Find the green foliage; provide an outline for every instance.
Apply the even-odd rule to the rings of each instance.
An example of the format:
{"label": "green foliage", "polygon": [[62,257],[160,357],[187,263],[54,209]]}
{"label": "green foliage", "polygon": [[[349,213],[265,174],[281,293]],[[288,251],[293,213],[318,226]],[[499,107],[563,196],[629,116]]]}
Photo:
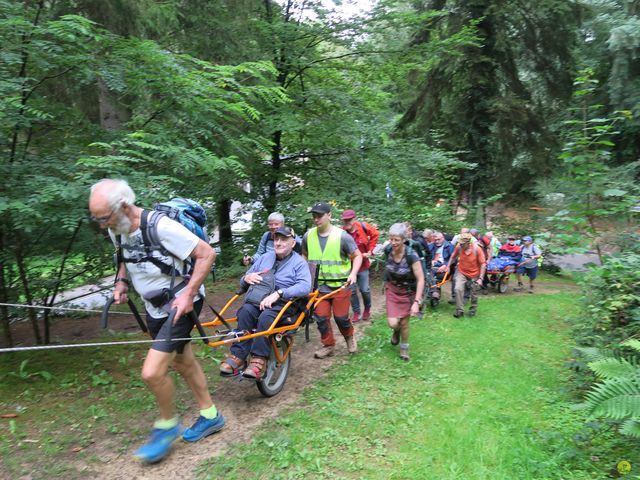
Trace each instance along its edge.
{"label": "green foliage", "polygon": [[617,112],[611,117],[602,116],[603,105],[591,104],[598,81],[592,78],[594,73],[587,68],[575,81],[576,89],[574,95],[577,106],[570,108],[571,118],[565,122],[567,139],[560,158],[562,163],[558,174],[551,180],[547,180],[544,186],[539,183],[539,192],[549,198],[550,192],[561,201],[555,207],[555,213],[547,219],[556,235],[555,240],[559,245],[587,248],[594,245],[600,254],[601,233],[603,222],[611,220],[621,223],[631,216],[631,207],[638,203],[640,190],[634,180],[640,169],[640,161],[616,167],[611,160],[614,144],[612,140],[619,132],[616,127],[630,116],[629,112]]}
{"label": "green foliage", "polygon": [[636,356],[629,359],[619,358],[605,358],[589,363],[589,368],[594,371],[598,378],[605,381],[594,386],[587,395],[585,405],[593,417],[606,417],[623,422],[620,429],[620,433],[640,438],[640,362],[638,354],[640,350],[640,342],[636,340],[630,340],[621,344],[636,351]]}

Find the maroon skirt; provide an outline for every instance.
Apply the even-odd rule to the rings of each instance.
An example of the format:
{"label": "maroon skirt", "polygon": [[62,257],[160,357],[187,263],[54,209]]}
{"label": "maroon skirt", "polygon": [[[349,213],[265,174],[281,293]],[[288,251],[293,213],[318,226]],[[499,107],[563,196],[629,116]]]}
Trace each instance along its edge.
{"label": "maroon skirt", "polygon": [[390,282],[385,282],[385,291],[387,316],[393,318],[401,318],[408,317],[410,314],[411,307],[415,297],[415,293],[405,288],[397,286]]}

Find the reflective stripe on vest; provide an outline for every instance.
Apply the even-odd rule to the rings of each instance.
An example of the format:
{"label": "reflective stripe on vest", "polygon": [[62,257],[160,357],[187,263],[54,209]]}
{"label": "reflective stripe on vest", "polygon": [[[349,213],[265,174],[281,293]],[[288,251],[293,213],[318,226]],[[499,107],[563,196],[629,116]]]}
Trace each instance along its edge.
{"label": "reflective stripe on vest", "polygon": [[321,266],[318,278],[320,284],[325,284],[331,287],[339,287],[345,282],[351,271],[351,262],[349,258],[345,259],[341,258],[340,251],[342,230],[332,227],[325,246],[324,251],[321,250],[317,227],[309,230],[307,238],[308,262]]}

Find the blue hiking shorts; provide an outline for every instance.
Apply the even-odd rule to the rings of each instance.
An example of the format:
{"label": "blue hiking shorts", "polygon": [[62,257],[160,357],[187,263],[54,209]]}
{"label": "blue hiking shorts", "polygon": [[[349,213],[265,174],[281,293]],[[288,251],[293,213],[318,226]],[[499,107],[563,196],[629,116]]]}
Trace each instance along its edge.
{"label": "blue hiking shorts", "polygon": [[538,270],[538,266],[536,266],[532,268],[526,268],[522,266],[517,269],[517,273],[521,275],[525,275],[529,277],[531,280],[535,280],[537,276]]}

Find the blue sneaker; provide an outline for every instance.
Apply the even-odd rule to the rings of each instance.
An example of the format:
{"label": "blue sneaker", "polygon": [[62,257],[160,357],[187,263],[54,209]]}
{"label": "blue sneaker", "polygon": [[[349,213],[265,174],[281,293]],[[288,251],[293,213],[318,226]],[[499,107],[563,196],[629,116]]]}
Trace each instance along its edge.
{"label": "blue sneaker", "polygon": [[207,436],[217,432],[223,428],[225,424],[224,416],[218,412],[217,416],[213,419],[208,419],[202,416],[200,416],[192,426],[184,431],[183,435],[183,439],[188,442],[196,442]]}
{"label": "blue sneaker", "polygon": [[134,453],[134,456],[148,463],[154,463],[163,459],[169,452],[174,441],[179,438],[183,431],[183,427],[179,424],[171,429],[153,429],[147,442]]}

